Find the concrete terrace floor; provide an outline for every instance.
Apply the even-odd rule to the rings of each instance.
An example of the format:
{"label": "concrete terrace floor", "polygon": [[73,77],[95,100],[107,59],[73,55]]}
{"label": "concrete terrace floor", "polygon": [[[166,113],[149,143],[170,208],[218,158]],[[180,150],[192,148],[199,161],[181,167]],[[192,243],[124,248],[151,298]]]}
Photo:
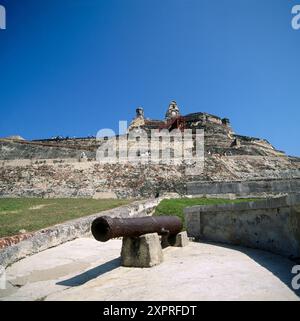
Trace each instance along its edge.
{"label": "concrete terrace floor", "polygon": [[186,248],[168,248],[164,250],[164,262],[160,265],[149,269],[127,268],[120,266],[120,258],[121,240],[112,240],[102,244],[90,238],[80,238],[24,259],[7,268],[7,278],[8,284],[6,290],[0,290],[0,300],[157,300],[299,300],[299,296],[290,289],[292,277],[291,270],[295,263],[280,256],[257,250],[203,243],[190,243]]}

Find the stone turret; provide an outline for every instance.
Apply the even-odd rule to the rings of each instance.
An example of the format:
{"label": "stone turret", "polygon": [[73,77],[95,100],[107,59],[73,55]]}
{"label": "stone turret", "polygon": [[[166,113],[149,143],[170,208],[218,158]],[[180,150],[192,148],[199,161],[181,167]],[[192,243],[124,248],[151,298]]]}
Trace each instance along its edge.
{"label": "stone turret", "polygon": [[144,120],[144,111],[142,107],[138,107],[136,110],[136,119],[139,118],[143,118]]}
{"label": "stone turret", "polygon": [[165,116],[165,120],[167,121],[178,116],[180,116],[179,106],[178,108],[176,101],[171,101],[171,103],[170,103],[167,111]]}
{"label": "stone turret", "polygon": [[144,111],[142,107],[138,107],[136,110],[136,116],[131,123],[128,129],[129,130],[133,129],[134,128],[140,127],[144,125],[145,125]]}

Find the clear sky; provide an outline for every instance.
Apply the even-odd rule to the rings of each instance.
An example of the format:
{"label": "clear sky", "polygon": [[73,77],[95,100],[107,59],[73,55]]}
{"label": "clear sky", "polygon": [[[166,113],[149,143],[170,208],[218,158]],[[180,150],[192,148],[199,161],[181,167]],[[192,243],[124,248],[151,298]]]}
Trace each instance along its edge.
{"label": "clear sky", "polygon": [[291,26],[293,4],[300,4],[299,0],[104,0],[0,0],[7,10],[7,29],[0,31],[0,137],[18,134],[28,139],[44,138],[57,135],[76,136],[96,135],[97,131],[104,128],[117,129],[119,120],[130,120],[134,117],[136,106],[143,106],[147,117],[159,119],[163,117],[170,100],[176,100],[183,114],[201,111],[229,118],[236,133],[268,139],[275,147],[292,155],[300,156],[299,128],[300,124],[300,30],[296,31]]}

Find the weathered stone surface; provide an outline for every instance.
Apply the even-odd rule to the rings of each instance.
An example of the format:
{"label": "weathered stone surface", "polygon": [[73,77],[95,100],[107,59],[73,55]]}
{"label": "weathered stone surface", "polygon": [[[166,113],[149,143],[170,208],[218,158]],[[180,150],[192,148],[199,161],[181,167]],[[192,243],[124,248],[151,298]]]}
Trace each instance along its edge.
{"label": "weathered stone surface", "polygon": [[82,162],[87,162],[88,160],[88,158],[85,152],[82,152],[80,155],[79,161]]}
{"label": "weathered stone surface", "polygon": [[238,247],[192,242],[186,248],[182,249],[171,247],[164,251],[164,263],[154,267],[145,269],[127,268],[120,265],[120,257],[121,240],[112,240],[102,243],[90,238],[80,238],[75,240],[47,250],[26,258],[6,268],[7,290],[0,290],[0,300],[7,301],[67,300],[124,301],[152,301],[163,300],[167,301],[220,300],[299,300],[300,293],[295,293],[291,288],[291,271],[295,263],[281,256],[259,250]]}
{"label": "weathered stone surface", "polygon": [[[286,156],[283,152],[276,150],[267,140],[250,137],[235,134],[230,125],[229,120],[205,113],[194,113],[183,116],[185,127],[193,130],[204,129],[204,170],[198,170],[190,175],[192,165],[182,162],[172,164],[140,163],[133,164],[129,163],[101,164],[95,161],[98,147],[109,142],[114,142],[115,137],[109,140],[104,138],[99,140],[94,137],[81,138],[75,139],[67,138],[63,139],[59,138],[36,141],[27,141],[0,139],[0,185],[0,197],[93,197],[98,193],[115,192],[118,198],[136,198],[149,197],[167,192],[177,192],[181,194],[189,194],[185,184],[192,181],[201,181],[204,185],[208,181],[216,181],[275,180],[300,178],[300,158]],[[138,109],[136,120],[140,121],[136,125],[140,130],[145,129],[148,135],[152,129],[157,129],[166,124],[165,120],[152,120],[144,117],[142,110]],[[176,116],[179,112],[176,102],[171,102],[168,116]],[[79,162],[80,156],[83,152],[87,157],[86,162]],[[139,155],[143,159],[150,155],[147,150]],[[174,144],[173,152],[181,148],[181,144]],[[137,137],[133,137],[127,144],[135,143]],[[118,141],[123,137],[128,135],[120,135]]]}
{"label": "weathered stone surface", "polygon": [[300,195],[290,196],[251,202],[243,202],[235,204],[211,205],[190,207],[184,210],[185,213],[188,235],[203,240],[246,246],[265,250],[291,258],[296,259],[300,258]]}
{"label": "weathered stone surface", "polygon": [[190,195],[218,195],[231,194],[241,196],[271,194],[290,193],[294,193],[300,191],[300,178],[289,178],[291,179],[265,180],[237,181],[227,182],[228,181],[210,182],[187,182],[187,194]]}
{"label": "weathered stone surface", "polygon": [[95,194],[93,196],[94,199],[117,199],[117,197],[116,193],[112,192],[95,192]]}
{"label": "weathered stone surface", "polygon": [[21,231],[19,232],[23,234],[0,238],[0,250],[8,246],[10,246],[16,244],[33,236],[33,233],[22,233]]}
{"label": "weathered stone surface", "polygon": [[[284,170],[288,164],[288,160],[282,159],[279,164],[273,159],[262,158],[258,160],[257,157],[240,158],[234,157],[220,157],[212,156],[205,159],[204,172],[198,175],[190,176],[186,174],[186,165],[140,164],[100,164],[96,162],[88,162],[82,163],[78,162],[42,164],[28,164],[22,165],[19,160],[17,165],[0,167],[0,197],[94,197],[96,193],[114,192],[118,198],[134,198],[151,197],[169,192],[176,192],[182,194],[196,194],[190,184],[188,190],[186,184],[192,181],[201,181],[200,185],[211,184],[206,181],[233,181],[233,185],[237,181],[252,179],[258,181],[287,179],[300,177],[300,172],[296,167],[292,170]],[[276,170],[271,170],[270,167],[276,167]],[[206,194],[210,193],[207,189]]]}
{"label": "weathered stone surface", "polygon": [[126,237],[123,238],[121,254],[122,265],[126,267],[138,267],[142,268],[151,267],[160,264],[163,260],[163,255],[162,248],[160,243],[160,239],[157,233],[149,233],[136,238]]}
{"label": "weathered stone surface", "polygon": [[34,165],[0,167],[0,197],[10,197],[12,196],[21,197],[92,197],[97,196],[97,193],[115,193],[118,198],[136,198],[149,197],[168,192],[177,192],[184,193],[185,187],[183,177],[185,168],[177,166],[171,167],[167,165],[139,165],[135,166],[131,164],[108,164],[102,165],[96,162],[91,162],[81,163],[77,163],[38,164]]}
{"label": "weathered stone surface", "polygon": [[26,159],[60,159],[73,158],[77,160],[79,159],[82,152],[85,152],[89,158],[94,157],[94,152],[84,143],[76,144],[76,140],[74,143],[70,140],[65,142],[52,141],[46,142],[36,142],[17,140],[0,139],[0,159],[3,160]]}
{"label": "weathered stone surface", "polygon": [[186,231],[185,231],[178,233],[176,236],[175,244],[172,246],[179,247],[184,247],[188,245],[189,243],[189,239]]}

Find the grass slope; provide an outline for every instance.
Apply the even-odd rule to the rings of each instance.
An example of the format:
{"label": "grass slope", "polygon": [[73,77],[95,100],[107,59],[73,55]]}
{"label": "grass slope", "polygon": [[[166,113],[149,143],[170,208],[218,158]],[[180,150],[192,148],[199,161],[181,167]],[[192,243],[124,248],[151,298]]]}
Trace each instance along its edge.
{"label": "grass slope", "polygon": [[18,234],[21,229],[24,229],[28,232],[34,231],[73,219],[89,215],[123,205],[130,203],[128,200],[110,199],[103,199],[99,200],[91,199],[49,199],[27,198],[0,199],[0,237],[9,236]]}

